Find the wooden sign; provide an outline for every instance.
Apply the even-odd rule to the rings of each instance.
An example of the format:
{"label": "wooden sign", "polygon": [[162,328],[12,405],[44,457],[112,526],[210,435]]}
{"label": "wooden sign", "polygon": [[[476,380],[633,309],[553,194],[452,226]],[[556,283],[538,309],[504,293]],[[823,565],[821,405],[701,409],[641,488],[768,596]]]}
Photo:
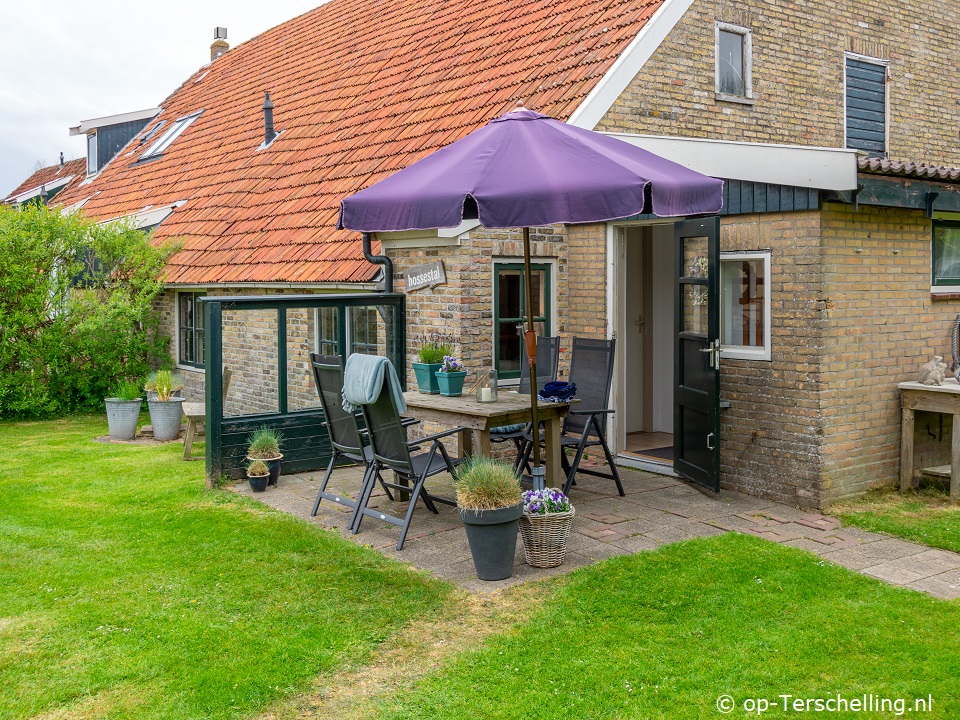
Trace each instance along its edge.
{"label": "wooden sign", "polygon": [[442,261],[437,261],[432,263],[413,266],[404,271],[406,291],[410,292],[427,287],[431,288],[447,282],[444,267]]}

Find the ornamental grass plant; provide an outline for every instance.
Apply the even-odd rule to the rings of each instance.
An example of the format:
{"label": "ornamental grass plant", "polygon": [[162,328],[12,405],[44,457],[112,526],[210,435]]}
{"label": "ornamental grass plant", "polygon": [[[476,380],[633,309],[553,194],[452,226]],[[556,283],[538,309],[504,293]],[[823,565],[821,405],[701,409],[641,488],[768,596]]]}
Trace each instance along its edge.
{"label": "ornamental grass plant", "polygon": [[451,344],[438,341],[432,340],[424,343],[421,347],[418,353],[418,362],[426,364],[438,364],[443,362],[444,357],[451,353],[452,349]]}
{"label": "ornamental grass plant", "polygon": [[458,507],[479,512],[509,507],[521,503],[521,489],[518,478],[511,466],[501,461],[485,457],[475,456],[467,459],[458,469],[456,481],[454,485]]}
{"label": "ornamental grass plant", "polygon": [[250,435],[249,440],[247,456],[251,459],[259,459],[268,460],[275,459],[280,456],[280,448],[283,438],[282,432],[263,426]]}

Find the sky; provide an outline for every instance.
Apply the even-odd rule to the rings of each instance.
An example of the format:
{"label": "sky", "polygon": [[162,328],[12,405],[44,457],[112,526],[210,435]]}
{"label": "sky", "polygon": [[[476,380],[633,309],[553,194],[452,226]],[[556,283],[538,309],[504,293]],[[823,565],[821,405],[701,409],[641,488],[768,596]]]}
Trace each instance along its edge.
{"label": "sky", "polygon": [[226,27],[231,47],[322,4],[325,0],[168,0],[160,4],[111,0],[19,2],[7,8],[0,30],[0,199],[8,194],[39,167],[58,162],[61,151],[67,160],[83,156],[86,151],[84,136],[69,137],[69,128],[89,119],[156,107],[199,67],[207,63],[215,27]]}

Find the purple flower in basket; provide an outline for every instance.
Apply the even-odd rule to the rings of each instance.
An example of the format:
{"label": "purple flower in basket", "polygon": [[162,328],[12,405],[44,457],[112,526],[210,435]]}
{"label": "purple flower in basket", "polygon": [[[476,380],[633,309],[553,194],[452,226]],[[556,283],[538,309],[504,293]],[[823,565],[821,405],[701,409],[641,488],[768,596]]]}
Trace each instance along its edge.
{"label": "purple flower in basket", "polygon": [[542,515],[554,513],[568,512],[571,508],[569,500],[563,492],[550,488],[536,491],[532,490],[523,492],[524,513],[531,515]]}
{"label": "purple flower in basket", "polygon": [[444,355],[442,365],[439,370],[439,372],[455,372],[464,371],[465,367],[461,361],[454,356]]}

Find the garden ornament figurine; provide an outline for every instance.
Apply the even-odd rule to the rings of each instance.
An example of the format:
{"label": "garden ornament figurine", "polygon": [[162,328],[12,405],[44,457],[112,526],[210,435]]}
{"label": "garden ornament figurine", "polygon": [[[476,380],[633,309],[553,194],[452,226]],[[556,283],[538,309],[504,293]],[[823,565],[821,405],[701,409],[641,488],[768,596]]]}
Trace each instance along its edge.
{"label": "garden ornament figurine", "polygon": [[946,371],[946,363],[943,362],[943,356],[935,355],[932,361],[928,362],[921,366],[919,374],[919,380],[922,384],[938,386],[942,385]]}

